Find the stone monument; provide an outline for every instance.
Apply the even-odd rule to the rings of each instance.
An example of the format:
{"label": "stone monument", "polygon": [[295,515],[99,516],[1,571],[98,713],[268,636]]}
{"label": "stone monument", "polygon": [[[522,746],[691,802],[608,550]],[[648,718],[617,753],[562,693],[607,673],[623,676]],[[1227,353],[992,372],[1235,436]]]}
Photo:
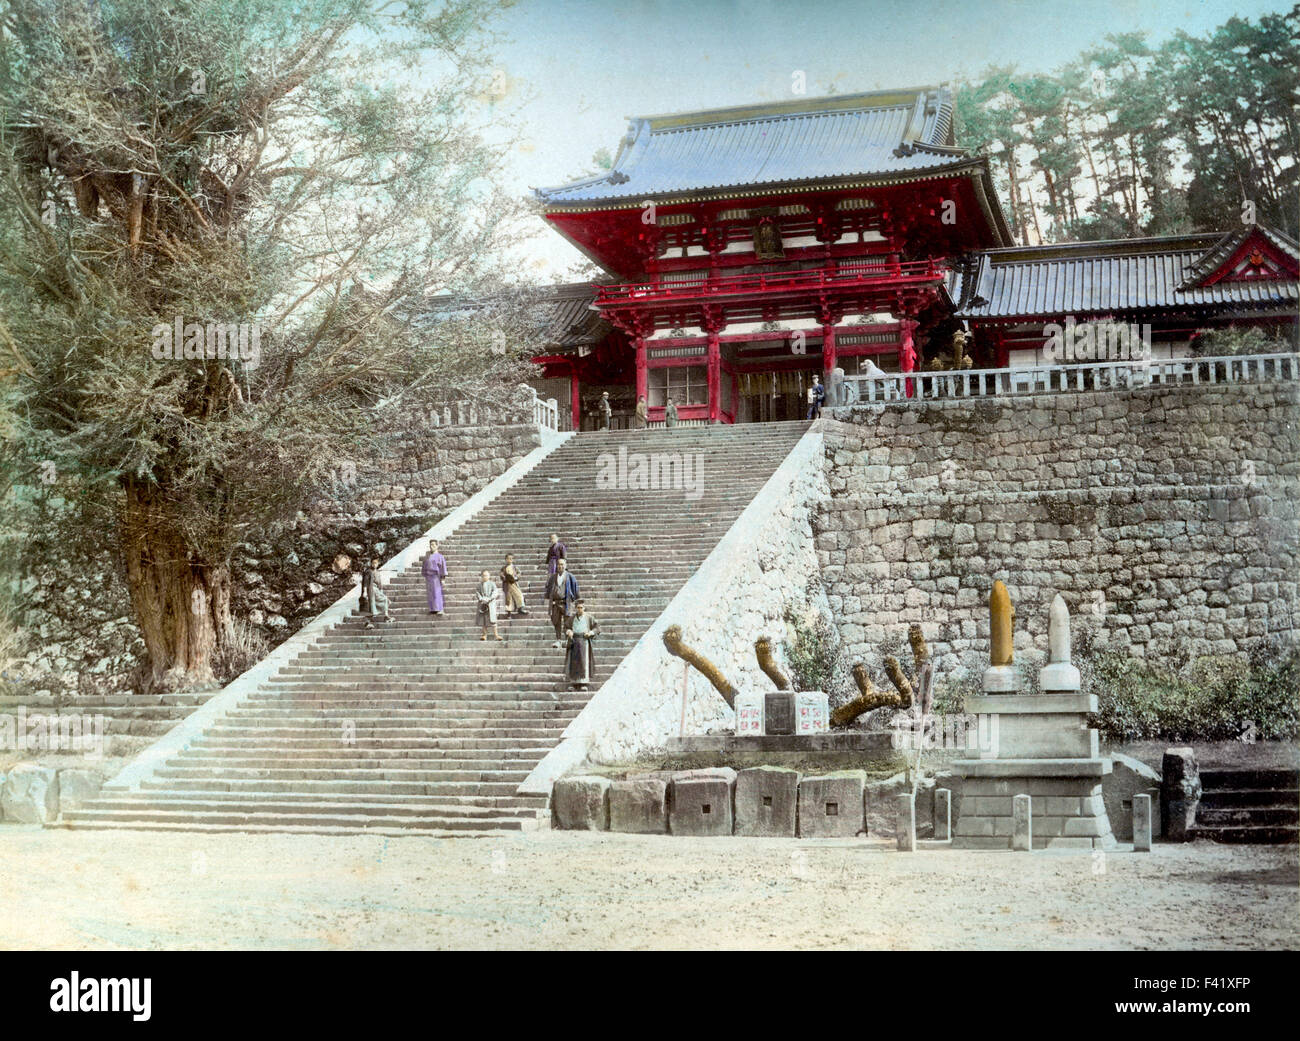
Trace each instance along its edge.
{"label": "stone monument", "polygon": [[1069,615],[1064,599],[1056,594],[1049,612],[1049,662],[1040,672],[1040,695],[1027,695],[1013,661],[1013,610],[1006,586],[995,581],[989,600],[991,629],[990,665],[983,677],[984,695],[968,699],[967,712],[980,716],[980,731],[994,738],[978,757],[954,762],[954,769],[963,779],[961,812],[954,831],[954,847],[1014,849],[1016,796],[1029,796],[1029,830],[1033,848],[1114,848],[1115,843],[1102,797],[1102,779],[1111,769],[1110,760],[1100,757],[1098,732],[1085,726],[1087,713],[1097,711],[1097,696],[1080,694],[1080,672],[1071,662]]}

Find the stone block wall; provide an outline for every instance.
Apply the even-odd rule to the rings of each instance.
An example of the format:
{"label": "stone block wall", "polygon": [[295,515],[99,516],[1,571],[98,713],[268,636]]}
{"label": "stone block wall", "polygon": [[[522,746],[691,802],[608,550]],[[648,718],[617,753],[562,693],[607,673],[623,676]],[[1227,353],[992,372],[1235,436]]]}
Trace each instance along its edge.
{"label": "stone block wall", "polygon": [[876,661],[881,641],[903,635],[909,623],[920,622],[940,668],[953,666],[965,652],[988,652],[987,596],[994,579],[1006,581],[1016,608],[1016,647],[1046,649],[1047,607],[1056,591],[1063,594],[1077,622],[1094,627],[1096,638],[1140,656],[1243,653],[1272,638],[1297,639],[1297,550],[1300,543],[1300,414],[1296,384],[1239,383],[1041,395],[834,409],[825,437],[828,492],[814,518],[818,564],[847,654]]}
{"label": "stone block wall", "polygon": [[[415,410],[385,431],[385,448],[376,457],[344,472],[283,533],[238,545],[232,563],[236,575],[233,614],[273,648],[356,584],[369,554],[388,559],[542,443],[542,436],[527,404],[493,410],[461,403]],[[132,673],[145,652],[131,619],[124,575],[114,558],[90,562],[65,558],[47,562],[39,587],[60,600],[56,611],[32,610],[25,626],[36,635],[37,648],[9,674],[20,688],[43,694],[107,694],[132,690]],[[69,602],[87,606],[69,621],[64,620]]]}

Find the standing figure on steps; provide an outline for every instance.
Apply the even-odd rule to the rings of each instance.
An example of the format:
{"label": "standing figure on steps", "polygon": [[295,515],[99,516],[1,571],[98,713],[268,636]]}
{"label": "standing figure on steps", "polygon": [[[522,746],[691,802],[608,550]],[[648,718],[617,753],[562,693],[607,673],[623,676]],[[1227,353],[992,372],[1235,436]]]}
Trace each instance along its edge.
{"label": "standing figure on steps", "polygon": [[547,556],[548,575],[555,575],[557,568],[557,562],[567,557],[566,545],[560,542],[558,534],[553,533],[550,537],[550,544]]}
{"label": "standing figure on steps", "polygon": [[807,415],[808,420],[819,418],[826,396],[826,392],[820,376],[816,376],[814,384],[807,391],[809,407]]}
{"label": "standing figure on steps", "polygon": [[675,428],[678,422],[678,412],[672,396],[668,396],[665,411],[665,427],[669,429]]}
{"label": "standing figure on steps", "polygon": [[374,627],[374,619],[381,611],[383,623],[387,624],[391,621],[389,609],[389,601],[383,587],[386,581],[385,577],[379,569],[379,561],[377,557],[372,557],[368,571],[370,580],[368,593],[369,597],[369,619],[366,623],[365,628],[370,629]]}
{"label": "standing figure on steps", "polygon": [[611,429],[612,407],[609,398],[609,392],[604,391],[598,404],[598,412],[600,419],[600,429],[607,431]]}
{"label": "standing figure on steps", "polygon": [[506,608],[505,617],[510,618],[517,612],[521,616],[527,615],[524,596],[518,581],[518,572],[513,560],[513,555],[507,554],[505,558],[505,563],[500,571],[503,592]]}
{"label": "standing figure on steps", "polygon": [[429,613],[436,615],[444,615],[444,593],[443,584],[447,576],[446,560],[438,550],[438,542],[432,539],[429,544],[429,552],[424,559],[422,569],[426,582],[428,607]]}
{"label": "standing figure on steps", "polygon": [[589,685],[594,667],[594,658],[591,648],[591,639],[600,632],[599,625],[595,619],[585,613],[583,600],[576,600],[574,606],[574,614],[566,631],[568,639],[565,674],[571,689],[586,689]]}
{"label": "standing figure on steps", "polygon": [[480,576],[481,580],[476,590],[477,602],[477,618],[482,627],[481,640],[486,641],[488,626],[492,628],[494,637],[498,641],[502,640],[497,627],[497,586],[491,580],[489,571],[483,570]]}
{"label": "standing figure on steps", "polygon": [[579,592],[577,578],[567,571],[567,561],[562,558],[558,561],[557,570],[548,581],[545,593],[556,638],[552,647],[559,648],[565,647],[563,637],[567,623],[574,615]]}

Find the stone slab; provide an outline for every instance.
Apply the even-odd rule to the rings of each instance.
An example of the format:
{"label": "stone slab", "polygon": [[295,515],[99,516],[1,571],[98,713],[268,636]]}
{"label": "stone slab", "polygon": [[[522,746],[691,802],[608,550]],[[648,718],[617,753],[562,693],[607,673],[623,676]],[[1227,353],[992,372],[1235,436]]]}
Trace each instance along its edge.
{"label": "stone slab", "polygon": [[1073,694],[1009,695],[990,694],[986,695],[969,695],[965,700],[965,712],[972,715],[991,714],[1084,714],[1098,711],[1098,700],[1096,695]]}
{"label": "stone slab", "polygon": [[1153,825],[1152,816],[1153,798],[1148,794],[1135,794],[1132,801],[1131,836],[1135,852],[1147,852],[1151,851]]}
{"label": "stone slab", "polygon": [[864,826],[864,798],[865,772],[860,770],[847,770],[824,775],[805,777],[800,781],[798,797],[799,811],[798,832],[801,837],[854,837],[862,831]]}
{"label": "stone slab", "polygon": [[603,831],[609,829],[609,814],[608,795],[612,782],[608,778],[596,776],[564,777],[556,781],[552,795],[552,807],[553,819],[557,828],[568,830],[594,830]]}
{"label": "stone slab", "polygon": [[725,777],[677,775],[672,782],[669,804],[669,830],[673,835],[701,836],[731,836],[733,829],[732,798],[734,771],[728,771],[732,776],[732,780]]}
{"label": "stone slab", "polygon": [[65,768],[58,771],[59,806],[60,813],[64,813],[99,795],[103,784],[103,777],[98,771],[84,768]]}
{"label": "stone slab", "polygon": [[1012,798],[1012,848],[1019,851],[1032,851],[1032,801],[1030,796],[1022,794]]}
{"label": "stone slab", "polygon": [[933,836],[936,841],[949,841],[952,835],[951,791],[945,788],[936,788],[933,797]]}
{"label": "stone slab", "polygon": [[668,832],[667,785],[663,780],[656,778],[630,778],[626,780],[612,782],[608,791],[609,807],[609,830],[617,832],[652,834],[664,834]]}
{"label": "stone slab", "polygon": [[52,768],[42,767],[29,763],[19,763],[9,768],[0,795],[0,803],[6,820],[32,824],[43,824],[55,820],[59,813],[59,792],[57,771]]}
{"label": "stone slab", "polygon": [[1116,838],[1123,842],[1133,841],[1133,800],[1138,793],[1152,796],[1152,827],[1154,836],[1161,834],[1159,809],[1160,797],[1160,773],[1147,764],[1126,755],[1115,753],[1110,755],[1113,765],[1112,773],[1102,780],[1105,810]]}
{"label": "stone slab", "polygon": [[764,717],[764,728],[767,735],[789,736],[795,734],[796,720],[796,701],[794,691],[776,691],[765,694]]}
{"label": "stone slab", "polygon": [[883,753],[892,753],[892,734],[888,732],[849,731],[819,734],[746,736],[723,734],[698,735],[671,739],[666,743],[669,752],[790,752],[807,753],[823,751]]}
{"label": "stone slab", "polygon": [[764,766],[739,771],[736,776],[734,795],[734,831],[736,835],[750,837],[795,837],[797,828],[799,772],[792,769]]}
{"label": "stone slab", "polygon": [[915,801],[911,792],[899,794],[896,798],[896,836],[897,848],[901,851],[913,851],[916,847],[916,818]]}
{"label": "stone slab", "polygon": [[981,778],[1042,777],[1046,778],[1065,777],[1100,777],[1112,771],[1109,759],[1027,758],[1010,760],[956,760],[951,765],[957,771],[968,777]]}

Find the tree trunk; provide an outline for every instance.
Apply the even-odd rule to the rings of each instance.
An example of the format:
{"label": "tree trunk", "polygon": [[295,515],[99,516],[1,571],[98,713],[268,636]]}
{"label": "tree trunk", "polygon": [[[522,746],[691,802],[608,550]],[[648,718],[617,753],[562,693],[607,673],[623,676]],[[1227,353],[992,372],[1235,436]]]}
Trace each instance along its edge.
{"label": "tree trunk", "polygon": [[186,546],[179,511],[170,509],[165,494],[156,487],[128,479],[124,483],[125,500],[122,523],[122,541],[133,613],[147,652],[147,663],[140,680],[144,693],[213,681],[213,657],[230,632],[231,578],[228,563],[209,564]]}

